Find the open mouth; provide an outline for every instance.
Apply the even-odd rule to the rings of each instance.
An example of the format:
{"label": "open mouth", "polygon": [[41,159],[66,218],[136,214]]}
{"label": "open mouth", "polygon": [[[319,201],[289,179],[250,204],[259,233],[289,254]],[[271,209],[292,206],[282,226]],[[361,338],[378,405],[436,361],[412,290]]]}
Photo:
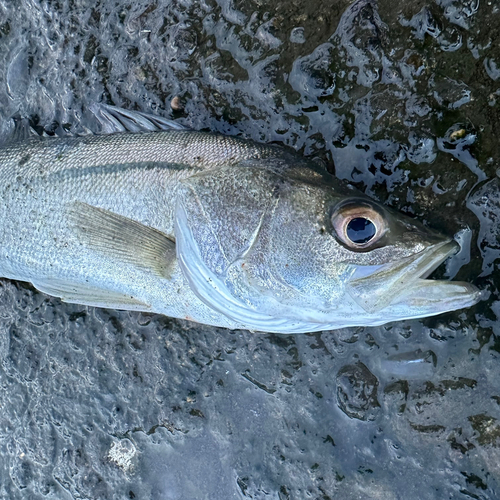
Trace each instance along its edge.
{"label": "open mouth", "polygon": [[372,314],[391,305],[401,304],[408,307],[420,309],[427,314],[435,314],[470,306],[477,302],[480,298],[480,292],[475,286],[468,283],[425,279],[449,257],[457,252],[460,247],[454,240],[448,240],[431,246],[426,249],[395,264],[388,264],[383,266],[370,275],[351,281],[347,287],[351,296],[366,312]]}

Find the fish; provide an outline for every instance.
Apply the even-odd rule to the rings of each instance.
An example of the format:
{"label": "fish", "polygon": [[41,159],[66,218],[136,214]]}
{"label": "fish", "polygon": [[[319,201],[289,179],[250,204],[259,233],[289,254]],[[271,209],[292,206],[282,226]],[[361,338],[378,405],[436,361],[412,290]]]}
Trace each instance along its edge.
{"label": "fish", "polygon": [[481,292],[470,283],[427,279],[433,271],[460,248],[457,242],[375,201],[331,176],[324,167],[286,148],[234,137],[186,129],[174,121],[105,105],[92,108],[102,130],[97,134],[45,137],[29,135],[25,126],[0,148],[0,277],[30,283],[39,291],[71,303],[115,309],[156,313],[212,326],[282,334],[315,332],[354,326],[374,326],[407,319],[427,317],[471,306],[481,299]]}

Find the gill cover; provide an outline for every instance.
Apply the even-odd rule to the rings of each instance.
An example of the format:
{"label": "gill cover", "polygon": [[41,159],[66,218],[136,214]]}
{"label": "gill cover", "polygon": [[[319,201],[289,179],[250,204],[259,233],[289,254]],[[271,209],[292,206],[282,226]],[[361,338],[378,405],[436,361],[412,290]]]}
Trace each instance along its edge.
{"label": "gill cover", "polygon": [[259,167],[258,162],[248,162],[236,168],[226,167],[197,174],[182,182],[182,187],[178,195],[175,220],[175,231],[177,254],[180,266],[193,291],[205,304],[240,324],[242,328],[249,328],[257,331],[296,332],[318,330],[318,323],[294,319],[292,315],[287,314],[287,308],[272,296],[252,286],[245,268],[247,264],[246,257],[252,252],[261,232],[269,224],[279,200],[273,185],[279,178],[266,162],[266,167]]}

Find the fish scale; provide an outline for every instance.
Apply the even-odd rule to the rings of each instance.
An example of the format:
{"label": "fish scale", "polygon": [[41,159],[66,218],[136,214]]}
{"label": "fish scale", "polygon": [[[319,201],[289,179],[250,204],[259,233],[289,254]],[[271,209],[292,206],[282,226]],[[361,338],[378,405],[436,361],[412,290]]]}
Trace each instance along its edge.
{"label": "fish scale", "polygon": [[152,133],[93,135],[78,137],[33,139],[20,145],[14,144],[0,150],[0,163],[2,167],[2,178],[10,168],[14,168],[19,175],[35,171],[41,167],[49,173],[74,167],[79,168],[118,164],[130,164],[131,160],[143,163],[168,163],[206,169],[214,168],[227,164],[235,164],[243,160],[253,158],[257,159],[283,156],[284,152],[280,148],[251,142],[239,138],[185,130],[186,131],[164,131]]}

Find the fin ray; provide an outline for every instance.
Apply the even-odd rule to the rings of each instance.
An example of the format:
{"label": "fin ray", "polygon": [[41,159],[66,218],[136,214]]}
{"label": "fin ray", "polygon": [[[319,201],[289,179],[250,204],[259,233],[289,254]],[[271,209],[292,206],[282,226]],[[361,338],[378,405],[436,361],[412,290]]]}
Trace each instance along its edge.
{"label": "fin ray", "polygon": [[150,306],[130,296],[117,292],[98,288],[90,285],[67,281],[62,279],[50,278],[33,280],[32,283],[35,288],[44,293],[61,298],[64,302],[116,309],[148,311]]}
{"label": "fin ray", "polygon": [[71,207],[68,214],[80,239],[87,245],[96,249],[107,255],[111,256],[121,262],[127,263],[139,268],[146,269],[162,278],[169,278],[176,258],[175,242],[168,238],[164,233],[133,220],[122,216],[110,211],[92,206],[82,202],[75,202]]}
{"label": "fin ray", "polygon": [[93,104],[90,109],[102,127],[102,133],[135,132],[151,132],[163,130],[186,130],[187,128],[175,121],[142,112],[126,110],[118,107],[102,104]]}
{"label": "fin ray", "polygon": [[5,125],[6,130],[2,130],[0,138],[0,145],[1,147],[5,146],[26,140],[36,138],[40,139],[40,137],[31,125],[29,120],[18,115],[14,115],[12,119],[7,121]]}

